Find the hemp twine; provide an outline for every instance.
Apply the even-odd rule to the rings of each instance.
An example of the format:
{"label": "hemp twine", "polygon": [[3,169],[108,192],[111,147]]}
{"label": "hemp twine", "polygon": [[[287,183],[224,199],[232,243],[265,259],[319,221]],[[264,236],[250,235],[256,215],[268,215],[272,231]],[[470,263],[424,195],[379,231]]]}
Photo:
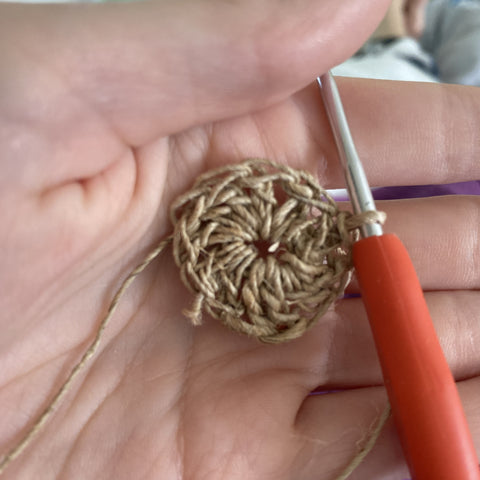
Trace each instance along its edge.
{"label": "hemp twine", "polygon": [[382,221],[383,215],[377,211],[356,215],[340,210],[330,195],[322,188],[311,174],[262,160],[255,159],[206,173],[199,177],[190,191],[176,200],[171,207],[171,220],[174,225],[173,252],[184,283],[196,295],[191,309],[183,313],[196,325],[201,324],[201,311],[204,310],[233,330],[255,337],[264,342],[279,343],[299,337],[320,318],[344,290],[350,279],[352,270],[351,245],[358,236],[358,229],[362,224]]}
{"label": "hemp twine", "polygon": [[[56,394],[25,435],[0,461],[0,476],[12,461],[21,455],[43,428],[70,389],[73,382],[96,352],[105,331],[122,297],[138,275],[172,242],[174,259],[180,270],[182,281],[195,295],[191,308],[183,312],[195,326],[202,323],[202,309],[234,331],[248,335],[266,343],[280,343],[297,338],[307,331],[343,293],[352,273],[351,246],[358,237],[358,229],[366,223],[383,223],[386,215],[381,212],[368,212],[356,215],[339,209],[337,204],[309,173],[261,159],[250,159],[241,163],[220,168],[200,175],[191,190],[173,202],[170,210],[174,231],[155,246],[121,283],[97,329],[93,340]],[[345,480],[358,466],[374,446],[390,414],[388,405],[362,447],[336,480]]]}

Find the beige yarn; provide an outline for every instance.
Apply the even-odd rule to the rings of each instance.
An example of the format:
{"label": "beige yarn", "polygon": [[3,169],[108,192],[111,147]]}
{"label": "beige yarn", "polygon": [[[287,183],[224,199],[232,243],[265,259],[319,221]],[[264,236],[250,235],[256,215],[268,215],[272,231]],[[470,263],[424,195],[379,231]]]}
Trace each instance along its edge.
{"label": "beige yarn", "polygon": [[174,258],[180,269],[182,280],[196,296],[190,311],[184,312],[196,326],[201,323],[202,308],[233,330],[255,337],[264,342],[279,343],[299,337],[314,323],[343,292],[350,279],[352,267],[351,244],[358,236],[358,229],[363,223],[381,221],[383,217],[377,211],[359,216],[339,210],[337,204],[309,173],[258,159],[248,161],[209,172],[199,177],[192,189],[173,203],[170,215],[175,226],[173,244]]}
{"label": "beige yarn", "polygon": [[[202,308],[233,330],[255,337],[264,342],[279,343],[299,337],[315,322],[342,293],[351,276],[351,247],[358,235],[358,228],[365,223],[384,222],[385,215],[376,211],[355,215],[338,209],[337,204],[309,173],[259,159],[252,159],[239,164],[224,167],[200,176],[192,189],[174,202],[170,211],[175,233],[159,242],[127,276],[121,284],[99,324],[94,338],[59,390],[21,440],[0,458],[0,476],[8,465],[23,453],[44,427],[70,389],[74,381],[97,351],[104,333],[122,297],[138,275],[173,241],[173,253],[184,283],[196,295],[191,309],[185,313],[195,325],[200,324]],[[372,449],[390,414],[389,406],[379,419],[367,441],[337,480],[345,480]]]}

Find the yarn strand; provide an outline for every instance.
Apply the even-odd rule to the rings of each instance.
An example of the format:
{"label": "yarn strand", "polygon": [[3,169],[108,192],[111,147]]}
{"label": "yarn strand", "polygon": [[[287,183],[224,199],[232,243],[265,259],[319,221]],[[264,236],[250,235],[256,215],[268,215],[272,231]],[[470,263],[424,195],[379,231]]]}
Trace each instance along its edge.
{"label": "yarn strand", "polygon": [[103,334],[118,306],[120,300],[139,274],[143,272],[148,265],[158,256],[171,241],[173,237],[169,236],[148,253],[141,263],[131,271],[122,283],[116,292],[110,304],[104,317],[98,327],[95,336],[93,340],[78,362],[73,368],[65,381],[47,406],[32,426],[18,444],[13,447],[0,461],[0,474],[1,476],[9,464],[19,457],[43,428],[70,389],[71,385],[97,351],[103,336]]}
{"label": "yarn strand", "polygon": [[340,475],[334,480],[347,480],[350,475],[356,470],[366,457],[372,450],[376,443],[383,429],[391,414],[391,407],[389,402],[386,407],[378,419],[366,442],[357,454],[344,469]]}

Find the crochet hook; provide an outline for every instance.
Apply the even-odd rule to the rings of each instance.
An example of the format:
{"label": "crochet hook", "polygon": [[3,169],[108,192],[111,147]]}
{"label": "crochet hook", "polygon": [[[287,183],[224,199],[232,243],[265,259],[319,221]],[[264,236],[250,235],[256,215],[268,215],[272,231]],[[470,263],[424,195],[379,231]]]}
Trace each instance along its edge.
{"label": "crochet hook", "polygon": [[[362,238],[353,246],[353,259],[357,277],[373,335],[394,419],[413,480],[480,480],[479,464],[455,382],[442,350],[431,319],[420,283],[408,254],[398,237],[392,234],[384,234],[379,224],[364,225],[361,232]],[[328,72],[317,79],[338,150],[354,212],[359,213],[375,210],[375,204],[360,160],[355,147],[335,81],[331,73]]]}

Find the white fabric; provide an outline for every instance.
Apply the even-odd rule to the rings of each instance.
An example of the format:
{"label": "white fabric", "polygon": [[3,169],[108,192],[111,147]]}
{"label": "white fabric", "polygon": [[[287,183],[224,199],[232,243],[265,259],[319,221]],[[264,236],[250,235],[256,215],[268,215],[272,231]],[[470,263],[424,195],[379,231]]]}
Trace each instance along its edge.
{"label": "white fabric", "polygon": [[333,69],[333,74],[342,76],[391,80],[417,81],[424,82],[437,82],[436,77],[427,71],[433,67],[433,61],[431,57],[423,51],[418,42],[411,38],[401,38],[390,44],[384,45],[377,43],[365,53],[351,58],[342,64]]}
{"label": "white fabric", "polygon": [[428,6],[426,28],[420,43],[424,49],[432,55],[437,65],[439,78],[444,82],[480,86],[480,0],[432,0]]}

